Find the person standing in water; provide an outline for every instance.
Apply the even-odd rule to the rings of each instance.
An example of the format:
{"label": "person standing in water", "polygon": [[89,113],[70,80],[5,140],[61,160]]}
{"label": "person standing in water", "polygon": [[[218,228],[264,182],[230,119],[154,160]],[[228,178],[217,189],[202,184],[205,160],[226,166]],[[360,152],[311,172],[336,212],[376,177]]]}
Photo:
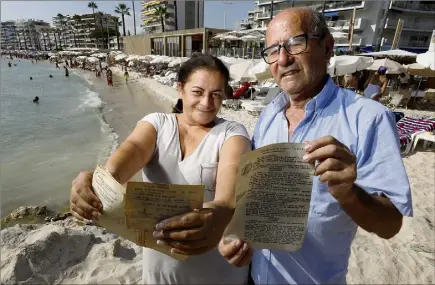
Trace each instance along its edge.
{"label": "person standing in water", "polygon": [[109,69],[107,69],[106,75],[108,84],[109,86],[113,86],[112,73],[113,72]]}
{"label": "person standing in water", "polygon": [[67,67],[65,66],[64,65],[65,72],[65,76],[68,77],[69,77],[69,71]]}

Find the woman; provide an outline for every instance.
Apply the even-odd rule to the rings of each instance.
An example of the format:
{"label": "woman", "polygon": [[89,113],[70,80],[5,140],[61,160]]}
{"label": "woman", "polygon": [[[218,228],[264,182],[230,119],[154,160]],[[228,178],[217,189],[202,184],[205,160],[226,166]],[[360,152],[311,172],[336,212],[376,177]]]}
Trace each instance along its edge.
{"label": "woman", "polygon": [[351,74],[346,74],[343,79],[343,87],[347,89],[349,89],[355,92],[357,92],[358,88],[358,84],[359,74],[358,72],[355,72]]}
{"label": "woman", "polygon": [[376,101],[379,101],[380,97],[384,94],[387,84],[388,81],[385,74],[386,74],[387,68],[383,66],[382,66],[378,68],[378,69],[370,78],[366,84],[366,87],[364,91],[364,96],[368,98],[370,98]]}
{"label": "woman", "polygon": [[[135,129],[117,151],[113,153],[107,161],[106,168],[122,185],[141,169],[144,181],[175,184],[205,184],[203,211],[194,211],[160,222],[153,234],[159,244],[168,246],[174,252],[193,256],[184,261],[178,261],[166,255],[148,248],[143,248],[143,259],[142,284],[243,284],[247,282],[248,268],[237,268],[232,266],[221,256],[216,248],[232,216],[235,204],[234,190],[240,157],[251,149],[247,131],[242,125],[216,117],[221,105],[229,78],[229,71],[220,60],[211,56],[198,56],[190,59],[181,66],[178,77],[178,92],[183,104],[183,112],[179,114],[152,113],[146,116],[138,123]],[[92,173],[81,173],[75,180],[71,191],[71,212],[78,219],[95,219],[100,215],[101,204],[91,189]]]}

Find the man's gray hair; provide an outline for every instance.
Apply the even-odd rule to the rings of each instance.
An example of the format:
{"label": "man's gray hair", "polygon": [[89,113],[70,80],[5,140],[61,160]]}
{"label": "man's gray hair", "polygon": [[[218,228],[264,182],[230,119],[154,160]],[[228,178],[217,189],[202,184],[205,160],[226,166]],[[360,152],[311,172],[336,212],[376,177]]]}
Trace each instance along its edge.
{"label": "man's gray hair", "polygon": [[330,35],[330,32],[326,22],[325,18],[321,12],[318,12],[312,9],[310,9],[312,12],[313,30],[313,34],[323,37],[325,37],[328,35]]}

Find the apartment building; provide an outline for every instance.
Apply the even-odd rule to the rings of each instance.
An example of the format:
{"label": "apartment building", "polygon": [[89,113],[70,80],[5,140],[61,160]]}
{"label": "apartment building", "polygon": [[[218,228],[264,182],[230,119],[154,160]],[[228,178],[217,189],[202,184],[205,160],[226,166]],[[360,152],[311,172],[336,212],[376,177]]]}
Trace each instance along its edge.
{"label": "apartment building", "polygon": [[[204,27],[204,1],[169,1],[153,0],[155,1],[145,0],[141,6],[141,18],[143,23],[142,26],[146,33],[162,33],[164,28],[164,32],[170,31],[200,28]],[[157,8],[160,7],[166,7],[166,15],[163,19],[163,28],[162,25],[162,19],[158,13]]]}
{"label": "apartment building", "polygon": [[16,33],[16,28],[15,21],[3,21],[5,22],[1,22],[1,40],[0,45],[1,43],[1,49],[17,49],[19,48],[19,44],[18,39]]}
{"label": "apartment building", "polygon": [[[324,14],[331,32],[344,33],[348,33],[354,8],[355,10],[354,36],[352,42],[352,46],[357,46],[364,50],[371,51],[376,45],[377,36],[379,32],[384,10],[388,8],[388,17],[385,24],[381,44],[381,49],[387,49],[391,48],[398,20],[403,20],[403,27],[398,44],[398,48],[416,52],[424,52],[428,48],[432,31],[435,27],[435,1],[399,1],[391,0],[369,1],[325,1],[311,1],[257,0],[255,9],[248,12],[248,20],[254,15],[252,28],[266,27],[272,17],[287,7],[297,7],[308,6],[320,12],[325,7]],[[335,37],[335,44],[337,48],[343,48],[348,47],[349,42],[346,36]]]}
{"label": "apartment building", "polygon": [[43,29],[49,28],[51,24],[41,20],[37,20],[29,19],[27,20],[23,20],[15,21],[15,35],[18,41],[18,48],[21,49],[37,50],[41,50],[40,35]]}
{"label": "apartment building", "polygon": [[[94,19],[94,14],[82,14],[77,17],[74,15],[67,15],[62,18],[57,16],[53,17],[53,24],[58,32],[55,33],[59,47],[63,48],[74,47],[99,48],[104,49],[110,48],[110,40],[117,37],[109,31],[117,31],[119,28],[116,23],[119,18],[108,14],[100,13],[96,13]],[[101,36],[98,40],[94,34],[96,30]],[[110,37],[106,37],[108,33]]]}

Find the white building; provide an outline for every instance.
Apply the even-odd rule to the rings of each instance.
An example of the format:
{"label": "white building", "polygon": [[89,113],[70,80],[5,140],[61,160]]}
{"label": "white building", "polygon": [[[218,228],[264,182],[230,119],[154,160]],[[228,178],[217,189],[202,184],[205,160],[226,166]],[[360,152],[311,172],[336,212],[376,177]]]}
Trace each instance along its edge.
{"label": "white building", "polygon": [[15,21],[3,21],[5,22],[1,22],[1,48],[4,49],[19,49],[19,44],[16,32],[16,26]]}
{"label": "white building", "polygon": [[49,23],[39,20],[27,19],[29,20],[23,20],[15,21],[15,26],[16,26],[15,30],[16,34],[15,35],[18,41],[18,48],[22,49],[35,50],[40,50],[42,49],[40,41],[40,35],[43,29],[46,29],[50,27]]}
{"label": "white building", "polygon": [[[53,24],[59,32],[59,41],[63,48],[74,47],[80,47],[95,48],[108,49],[108,41],[110,47],[110,41],[114,36],[116,39],[114,32],[119,31],[119,26],[115,23],[119,22],[119,18],[109,14],[99,13],[95,13],[95,19],[93,14],[70,15],[66,15],[63,19],[59,19],[59,17],[53,17]],[[99,40],[98,40],[94,33],[99,33]]]}
{"label": "white building", "polygon": [[169,31],[189,29],[200,28],[204,27],[204,1],[170,1],[153,0],[155,1],[145,0],[141,6],[141,18],[143,23],[142,27],[149,33],[158,33],[163,32],[162,25],[162,19],[158,14],[156,8],[160,6],[166,7],[167,16],[163,18],[164,32]]}
{"label": "white building", "polygon": [[[402,19],[404,23],[398,46],[398,48],[404,49],[416,52],[422,52],[428,49],[432,30],[435,29],[435,1],[405,1],[382,0],[378,1],[326,1],[325,6],[325,16],[331,32],[337,32],[348,33],[354,7],[356,11],[355,15],[354,34],[352,42],[352,46],[358,46],[364,50],[371,50],[375,47],[377,36],[379,32],[384,10],[388,9],[388,16],[384,29],[381,44],[381,49],[389,49],[393,41],[398,20]],[[271,19],[271,13],[275,15],[282,10],[290,6],[298,7],[307,6],[317,10],[322,11],[324,1],[291,1],[277,0],[273,1],[273,9],[271,0],[257,0],[255,10],[248,12],[248,20],[243,21],[247,24],[254,13],[254,24],[252,28],[266,27]],[[347,37],[335,38],[335,46],[346,48],[349,44]]]}

